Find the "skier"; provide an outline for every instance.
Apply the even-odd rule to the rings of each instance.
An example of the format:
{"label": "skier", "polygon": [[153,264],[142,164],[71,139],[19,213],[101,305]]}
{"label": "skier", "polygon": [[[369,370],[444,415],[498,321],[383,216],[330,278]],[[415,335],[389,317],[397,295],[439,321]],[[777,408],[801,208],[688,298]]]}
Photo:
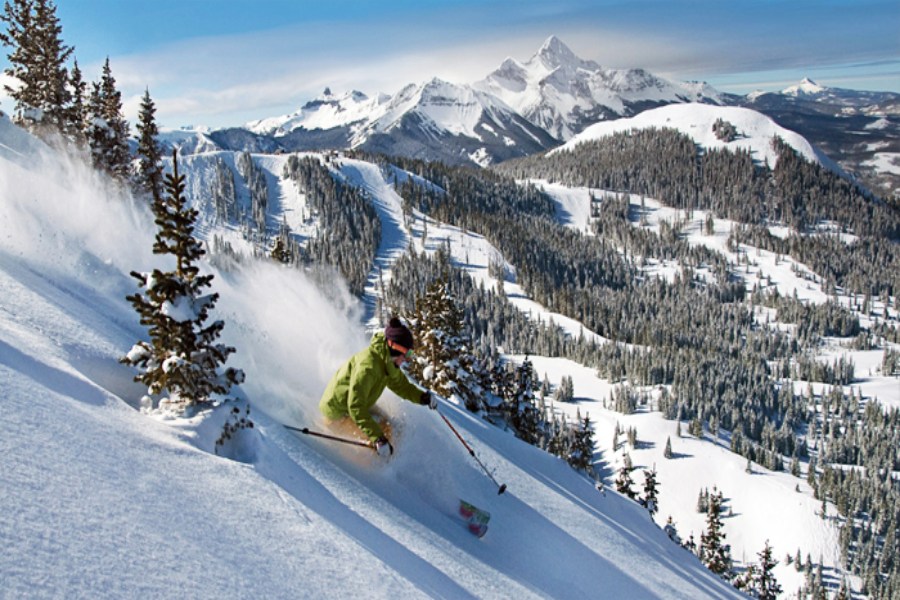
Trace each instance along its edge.
{"label": "skier", "polygon": [[349,417],[369,439],[380,456],[385,457],[393,454],[393,448],[380,425],[371,415],[371,410],[380,397],[386,386],[399,396],[411,402],[427,406],[434,410],[437,406],[436,397],[428,391],[423,391],[407,379],[400,366],[413,356],[414,339],[409,329],[394,316],[383,331],[374,334],[368,347],[350,358],[335,374],[324,392],[319,404],[320,411],[327,419],[334,421]]}

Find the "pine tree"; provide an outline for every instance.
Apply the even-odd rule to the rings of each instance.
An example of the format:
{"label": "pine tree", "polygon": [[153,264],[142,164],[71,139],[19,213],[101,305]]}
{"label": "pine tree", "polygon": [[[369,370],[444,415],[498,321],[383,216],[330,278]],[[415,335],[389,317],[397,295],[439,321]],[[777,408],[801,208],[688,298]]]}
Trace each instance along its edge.
{"label": "pine tree", "polygon": [[618,476],[615,482],[616,488],[617,491],[633,500],[637,498],[637,493],[632,489],[633,481],[631,475],[632,465],[629,457],[626,454],[626,459],[619,471]]}
{"label": "pine tree", "polygon": [[773,573],[774,567],[778,564],[777,560],[773,558],[773,551],[767,539],[763,550],[758,553],[759,564],[752,582],[752,588],[756,595],[761,600],[775,600],[782,591],[780,584],[777,581]]}
{"label": "pine tree", "polygon": [[160,405],[180,413],[192,406],[214,404],[213,394],[226,395],[233,384],[240,384],[245,377],[242,371],[230,367],[220,374],[219,369],[236,349],[216,342],[224,326],[222,320],[204,325],[218,298],[218,293],[203,294],[203,290],[211,285],[212,275],[200,275],[196,262],[205,254],[202,244],[192,235],[197,211],[188,207],[184,194],[184,176],[178,173],[177,155],[173,154],[173,172],[165,177],[166,197],[155,200],[152,206],[158,230],[153,248],[155,254],[167,255],[175,259],[175,270],[163,271],[157,268],[151,273],[131,272],[142,291],[126,297],[140,316],[141,324],[148,327],[150,342],[139,341],[121,361],[140,370],[135,380],[148,386],[148,394],[169,393]]}
{"label": "pine tree", "polygon": [[722,530],[722,524],[720,515],[722,498],[721,493],[714,493],[709,496],[709,503],[707,511],[707,529],[701,536],[701,544],[700,557],[702,562],[714,573],[724,577],[730,572],[732,563],[729,547],[723,543],[726,536]]}
{"label": "pine tree", "polygon": [[76,145],[80,148],[86,146],[87,140],[85,132],[87,127],[87,118],[86,93],[87,85],[83,78],[82,74],[77,61],[75,59],[70,78],[70,83],[72,94],[72,101],[69,109],[68,116],[69,136]]}
{"label": "pine tree", "polygon": [[92,153],[92,162],[97,169],[105,172],[114,179],[120,182],[125,182],[130,172],[131,160],[128,144],[128,124],[122,114],[121,94],[116,87],[116,81],[112,74],[108,57],[104,65],[101,80],[94,83],[89,104],[89,114],[90,124],[86,132]]}
{"label": "pine tree", "polygon": [[667,459],[672,459],[674,455],[673,454],[671,443],[671,438],[667,437],[666,445],[664,451],[664,457]]}
{"label": "pine tree", "polygon": [[646,507],[651,516],[654,516],[658,509],[658,482],[656,478],[656,473],[655,468],[652,470],[644,470],[644,485],[643,489],[644,495],[640,503]]}
{"label": "pine tree", "polygon": [[577,411],[576,425],[572,427],[573,440],[568,451],[567,458],[567,462],[576,469],[585,471],[589,474],[593,471],[592,464],[594,448],[593,429],[588,414],[582,419],[580,415],[580,411]]}
{"label": "pine tree", "polygon": [[6,33],[0,33],[0,42],[11,49],[5,74],[19,82],[19,86],[4,85],[5,90],[16,103],[14,121],[44,138],[69,132],[71,128],[69,121],[69,106],[71,95],[66,64],[74,49],[63,44],[61,37],[62,29],[56,14],[56,7],[52,0],[7,0],[0,19],[6,26]]}
{"label": "pine tree", "polygon": [[555,396],[555,400],[559,402],[572,402],[574,398],[574,386],[572,376],[567,375],[562,377],[559,387],[557,389]]}
{"label": "pine tree", "polygon": [[[526,356],[522,364],[518,366],[515,372],[514,389],[514,395],[508,409],[510,423],[519,438],[533,445],[539,442],[544,431],[543,416],[538,408],[535,392],[538,386],[537,377],[530,359]],[[568,450],[565,438],[567,428],[563,422],[557,429],[556,434],[550,444],[550,451],[557,456],[565,456]]]}
{"label": "pine tree", "polygon": [[154,201],[162,195],[163,181],[163,172],[160,147],[158,142],[159,130],[155,120],[156,107],[149,93],[149,89],[145,89],[138,120],[136,127],[139,133],[137,149],[138,161],[135,176],[135,186],[138,191],[145,193]]}
{"label": "pine tree", "polygon": [[709,508],[709,499],[710,495],[708,489],[701,489],[698,495],[698,501],[697,499],[696,509],[698,513],[706,513]]}
{"label": "pine tree", "polygon": [[850,587],[846,578],[842,578],[840,587],[837,593],[834,598],[834,600],[851,600],[851,594]]}
{"label": "pine tree", "polygon": [[416,352],[417,360],[411,363],[409,369],[413,376],[444,397],[455,395],[461,398],[468,409],[474,411],[482,409],[484,392],[480,383],[483,367],[474,355],[469,337],[464,331],[462,312],[454,297],[448,290],[446,280],[435,280],[428,288],[423,296],[417,299],[415,313],[411,321],[411,329],[417,342]]}
{"label": "pine tree", "polygon": [[702,422],[697,416],[691,421],[690,428],[690,434],[698,439],[702,439],[703,433]]}

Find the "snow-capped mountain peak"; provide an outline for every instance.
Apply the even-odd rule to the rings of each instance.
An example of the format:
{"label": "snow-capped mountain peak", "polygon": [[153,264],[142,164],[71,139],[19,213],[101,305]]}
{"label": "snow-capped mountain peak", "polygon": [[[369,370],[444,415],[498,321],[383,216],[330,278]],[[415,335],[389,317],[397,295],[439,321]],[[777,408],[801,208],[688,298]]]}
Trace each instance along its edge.
{"label": "snow-capped mountain peak", "polygon": [[655,76],[642,69],[603,69],[596,62],[581,59],[558,38],[552,35],[544,43],[537,53],[524,64],[509,58],[484,79],[476,83],[475,87],[498,97],[534,124],[546,130],[558,139],[568,140],[590,123],[634,114],[646,108],[669,103],[691,101],[720,103],[719,94],[707,86],[696,84],[677,84]]}
{"label": "snow-capped mountain peak", "polygon": [[384,110],[366,123],[354,129],[352,143],[353,147],[362,146],[389,154],[414,148],[427,148],[439,139],[443,148],[451,148],[450,155],[467,157],[470,161],[485,165],[494,159],[520,156],[552,146],[554,140],[527,121],[500,98],[470,85],[451,83],[438,78],[434,78],[424,83],[407,85],[384,106]]}
{"label": "snow-capped mountain peak", "polygon": [[580,58],[566,45],[557,36],[550,36],[527,64],[531,65],[538,62],[544,65],[548,70],[552,70],[560,68],[585,68],[589,70],[597,70],[601,67],[593,61],[585,61]]}
{"label": "snow-capped mountain peak", "polygon": [[804,78],[800,83],[789,87],[783,90],[781,94],[793,96],[812,95],[820,94],[827,91],[827,88],[818,84],[814,81],[808,78]]}

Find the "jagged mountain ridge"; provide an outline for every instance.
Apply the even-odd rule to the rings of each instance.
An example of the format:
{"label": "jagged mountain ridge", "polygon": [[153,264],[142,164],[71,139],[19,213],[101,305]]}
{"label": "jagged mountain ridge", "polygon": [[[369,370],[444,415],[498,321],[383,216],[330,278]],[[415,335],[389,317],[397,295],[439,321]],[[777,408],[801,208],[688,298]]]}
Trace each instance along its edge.
{"label": "jagged mountain ridge", "polygon": [[436,78],[421,84],[410,84],[393,96],[382,94],[372,97],[358,91],[335,94],[329,89],[291,114],[258,120],[239,127],[197,133],[197,140],[185,139],[182,131],[172,143],[186,153],[219,149],[266,153],[351,148],[459,164],[486,166],[552,148],[567,141],[593,123],[634,116],[645,110],[675,103],[697,102],[750,108],[771,117],[780,125],[801,134],[867,187],[886,197],[900,191],[900,172],[895,163],[900,151],[900,94],[847,90],[820,86],[809,80],[775,93],[754,93],[744,96],[722,93],[702,82],[679,83],[665,80],[642,69],[606,69],[576,56],[560,39],[552,35],[526,63],[509,58],[485,78],[470,85],[449,83]]}
{"label": "jagged mountain ridge", "polygon": [[[257,134],[283,137],[301,128],[309,131],[349,127],[354,131],[353,145],[364,144],[371,132],[383,132],[396,126],[397,110],[430,113],[435,95],[456,105],[464,112],[474,96],[480,96],[479,101],[485,109],[495,108],[499,101],[503,110],[512,109],[559,140],[568,140],[588,123],[635,114],[644,108],[675,102],[698,101],[721,104],[721,95],[706,84],[679,84],[662,79],[642,69],[603,69],[597,63],[580,59],[557,37],[551,36],[525,64],[510,57],[484,79],[471,85],[456,85],[435,78],[424,84],[406,86],[392,98],[381,93],[373,99],[356,90],[335,96],[328,87],[321,96],[309,102],[294,114],[251,122],[245,128]],[[452,134],[457,124],[464,124],[468,115],[464,113],[463,118],[454,121],[438,120]],[[469,137],[478,137],[468,130]],[[410,99],[418,101],[411,105]]]}
{"label": "jagged mountain ridge", "polygon": [[592,123],[634,115],[645,109],[676,102],[701,102],[718,104],[722,102],[720,94],[708,85],[695,83],[675,83],[656,76],[642,69],[604,69],[595,62],[580,59],[557,37],[551,36],[534,56],[523,64],[510,57],[496,70],[475,84],[476,88],[485,90],[501,98],[532,122],[544,128],[558,139],[566,141]]}
{"label": "jagged mountain ridge", "polygon": [[552,35],[532,58],[523,64],[510,58],[486,78],[474,84],[455,84],[435,78],[421,84],[409,84],[392,97],[382,94],[372,98],[357,90],[335,95],[330,88],[292,114],[258,120],[241,127],[209,132],[204,135],[222,150],[246,150],[262,152],[358,148],[369,151],[403,155],[456,164],[486,165],[556,147],[592,122],[636,114],[642,110],[674,102],[697,101],[720,103],[719,94],[703,84],[675,84],[640,69],[603,69],[594,62],[580,59],[558,38]]}

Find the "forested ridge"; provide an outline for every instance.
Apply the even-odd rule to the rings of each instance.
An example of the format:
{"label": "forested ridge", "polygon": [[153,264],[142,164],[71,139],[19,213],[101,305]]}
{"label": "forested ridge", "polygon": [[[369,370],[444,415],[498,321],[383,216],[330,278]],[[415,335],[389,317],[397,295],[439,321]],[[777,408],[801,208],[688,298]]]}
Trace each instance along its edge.
{"label": "forested ridge", "polygon": [[[498,412],[522,437],[579,465],[584,453],[571,450],[585,425],[557,423],[540,397],[520,388],[532,385],[533,373],[506,369],[497,352],[566,357],[596,369],[599,376],[619,384],[608,407],[627,413],[647,404],[667,418],[687,422],[693,435],[707,432],[750,461],[807,478],[818,497],[837,505],[842,545],[847,570],[861,576],[871,596],[888,598],[896,589],[900,486],[892,474],[900,470],[900,418],[854,391],[855,365],[839,359],[828,364],[814,358],[824,339],[838,337],[854,348],[880,348],[899,339],[897,320],[890,317],[899,273],[896,210],[802,158],[776,140],[781,155],[775,170],[752,163],[748,154],[719,151],[706,155],[668,130],[615,138],[616,149],[628,143],[632,166],[615,176],[599,177],[611,152],[602,149],[596,166],[577,168],[579,159],[592,164],[589,150],[558,160],[565,170],[550,172],[540,158],[523,159],[490,171],[355,153],[356,157],[376,162],[403,200],[409,223],[419,214],[484,235],[515,270],[515,279],[534,300],[611,341],[604,344],[564,335],[557,326],[537,324],[509,304],[501,292],[477,286],[441,252],[432,257],[411,251],[393,264],[391,280],[381,290],[383,310],[412,316],[432,283],[441,279],[460,306],[460,326],[470,338],[480,393],[491,392],[504,403],[494,408],[472,401],[470,408]],[[359,295],[371,270],[380,235],[379,221],[364,193],[342,182],[338,174],[317,158],[290,156],[283,172],[305,196],[320,224],[316,235],[292,257],[299,264],[324,264],[338,269]],[[819,305],[784,296],[764,281],[749,289],[724,254],[687,242],[682,221],[661,222],[657,231],[641,226],[643,212],[633,193],[672,203],[689,217],[695,209],[736,221],[727,244],[744,262],[753,260],[741,247],[762,248],[805,264],[826,292],[850,294],[852,309],[836,299]],[[591,236],[561,225],[555,219],[553,201],[536,186],[512,178],[543,179],[618,191],[592,203]],[[641,144],[647,144],[651,158],[670,148],[693,156],[663,160],[663,167],[639,160]],[[677,263],[677,274],[669,279],[648,274],[648,264]],[[798,392],[791,380],[830,384],[827,393]],[[900,373],[900,356],[887,350],[882,370]],[[497,279],[513,276],[499,264],[491,266]],[[823,584],[810,574],[806,590],[812,593]],[[773,224],[789,230],[786,235],[772,235]]]}
{"label": "forested ridge", "polygon": [[[663,129],[616,136],[570,153],[520,159],[485,173],[404,159],[379,159],[388,178],[395,167],[423,177],[426,186],[408,178],[396,188],[411,209],[484,235],[516,269],[516,279],[533,299],[611,340],[607,345],[565,337],[553,327],[536,325],[505,309],[503,295],[477,288],[461,274],[449,279],[455,295],[463,301],[465,322],[477,347],[488,354],[499,345],[509,352],[568,357],[597,369],[600,376],[622,384],[610,407],[628,412],[649,401],[668,418],[689,421],[692,429],[727,439],[734,451],[769,468],[788,470],[811,481],[817,496],[838,505],[846,569],[860,575],[872,597],[891,597],[898,587],[896,526],[900,517],[900,486],[892,475],[900,469],[900,431],[897,411],[885,409],[853,392],[854,366],[841,360],[828,365],[813,358],[824,337],[840,337],[871,348],[897,339],[898,322],[887,317],[900,278],[900,217],[897,210],[819,166],[807,162],[779,140],[773,140],[780,153],[776,169],[754,164],[748,153],[702,152],[685,136]],[[818,306],[780,295],[763,284],[749,292],[722,254],[686,243],[678,223],[662,223],[659,234],[638,226],[640,209],[629,201],[628,194],[643,194],[685,211],[702,210],[737,222],[728,244],[762,247],[808,265],[827,291],[851,293],[856,313],[835,300]],[[515,179],[541,179],[623,192],[595,203],[591,237],[556,224],[551,203],[534,184],[517,185]],[[385,301],[398,306],[408,305],[434,268],[424,256],[411,255],[399,263]],[[649,260],[677,261],[681,272],[671,281],[648,275],[642,268]],[[834,385],[827,394],[796,393],[790,378]],[[766,323],[758,311],[773,310],[778,322],[796,325],[790,332]],[[787,237],[772,236],[769,225],[789,226]],[[882,303],[883,315],[868,311],[876,298]],[[886,352],[885,372],[896,367]],[[809,577],[809,593],[822,584]],[[857,314],[869,315],[864,327]]]}
{"label": "forested ridge", "polygon": [[[573,149],[513,160],[497,166],[496,171],[518,179],[543,179],[564,184],[645,195],[674,208],[711,210],[714,215],[753,227],[769,224],[782,224],[793,230],[789,238],[777,243],[770,234],[765,240],[753,239],[754,244],[787,254],[810,266],[829,283],[860,293],[896,295],[900,281],[900,210],[896,205],[888,204],[818,164],[809,163],[779,137],[771,141],[779,156],[774,166],[756,164],[748,151],[713,150],[703,151],[687,136],[673,129],[642,129],[580,144]],[[808,235],[818,231],[853,234],[858,239],[850,244],[839,243],[830,236]]]}
{"label": "forested ridge", "polygon": [[284,167],[284,176],[292,181],[299,191],[305,194],[313,215],[319,218],[320,228],[306,246],[302,261],[306,264],[322,264],[334,267],[346,278],[353,294],[361,295],[372,268],[381,237],[381,224],[373,207],[361,190],[340,180],[328,166],[315,157],[300,158],[296,155],[291,155]]}

